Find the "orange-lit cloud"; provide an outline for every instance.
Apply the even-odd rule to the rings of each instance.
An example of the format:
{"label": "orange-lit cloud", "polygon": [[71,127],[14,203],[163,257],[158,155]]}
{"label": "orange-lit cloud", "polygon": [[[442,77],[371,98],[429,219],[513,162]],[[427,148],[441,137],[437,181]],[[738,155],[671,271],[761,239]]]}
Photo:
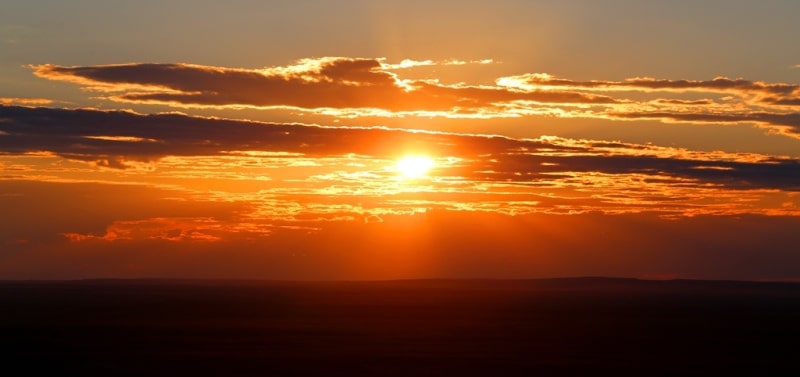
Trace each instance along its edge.
{"label": "orange-lit cloud", "polygon": [[338,58],[303,59],[291,66],[256,69],[240,69],[181,64],[130,64],[80,67],[67,67],[47,64],[33,67],[37,75],[48,79],[74,82],[91,90],[115,93],[108,98],[118,101],[197,106],[238,106],[299,108],[308,110],[361,109],[393,113],[468,114],[501,114],[505,109],[505,104],[521,101],[586,104],[615,103],[613,99],[601,95],[554,91],[525,91],[495,86],[445,85],[432,80],[404,80],[390,70],[416,66],[444,64],[455,65],[469,63],[457,61],[439,62],[421,62],[408,60],[393,66],[378,59]]}
{"label": "orange-lit cloud", "polygon": [[[235,203],[199,198],[187,191],[174,188],[160,188],[147,185],[76,182],[49,182],[6,178],[0,180],[0,202],[5,212],[14,216],[4,218],[0,232],[0,243],[23,238],[31,240],[28,244],[39,244],[61,240],[65,237],[74,240],[97,238],[117,239],[151,237],[156,238],[189,238],[196,239],[213,237],[214,223],[223,219],[231,219],[232,213],[245,210],[249,205],[241,202]],[[107,228],[115,221],[121,221],[121,225],[111,229]],[[136,224],[137,230],[132,230],[130,224]],[[154,230],[164,228],[163,232]]]}
{"label": "orange-lit cloud", "polygon": [[800,94],[800,85],[794,84],[757,82],[741,79],[732,79],[725,77],[718,77],[711,80],[670,80],[650,78],[633,78],[622,81],[577,81],[562,79],[546,74],[527,74],[523,75],[504,77],[497,80],[499,84],[527,89],[558,88],[604,91],[662,91],[683,92],[726,93],[745,95],[749,94],[763,96],[790,96],[795,97]]}
{"label": "orange-lit cloud", "polygon": [[12,105],[31,106],[35,106],[48,105],[53,103],[53,101],[49,99],[39,98],[18,98],[4,97],[0,97],[0,105]]}
{"label": "orange-lit cloud", "polygon": [[630,101],[620,105],[609,106],[601,111],[589,112],[572,112],[571,116],[625,119],[647,119],[671,122],[728,124],[747,123],[754,124],[796,138],[800,138],[800,116],[796,106],[800,105],[800,84],[773,83],[718,77],[711,80],[672,80],[649,78],[634,78],[621,81],[576,81],[558,78],[547,74],[526,74],[515,76],[504,77],[497,80],[498,85],[525,90],[551,90],[574,91],[588,93],[599,92],[617,99],[619,93],[640,92],[661,95],[667,94],[678,95],[689,93],[720,96],[716,98],[690,99],[682,98],[660,98],[653,100]]}
{"label": "orange-lit cloud", "polygon": [[152,218],[143,220],[123,221],[117,221],[110,225],[102,235],[74,233],[63,233],[65,237],[71,241],[78,242],[95,239],[108,241],[127,240],[161,240],[177,242],[182,241],[198,241],[203,242],[218,241],[222,238],[214,234],[222,232],[228,233],[231,228],[223,229],[218,220],[211,218]]}
{"label": "orange-lit cloud", "polygon": [[[105,93],[107,99],[129,103],[160,104],[183,107],[282,108],[299,110],[340,117],[384,117],[411,116],[465,118],[482,118],[540,116],[616,119],[651,119],[669,122],[739,124],[753,124],[800,139],[800,124],[797,119],[800,102],[800,84],[774,83],[719,77],[708,80],[633,78],[621,81],[576,81],[539,73],[530,73],[498,78],[494,85],[443,84],[434,77],[426,79],[406,79],[401,75],[404,68],[442,65],[490,64],[493,60],[467,61],[404,60],[393,65],[381,59],[328,57],[301,60],[292,65],[257,69],[226,68],[184,64],[156,64],[134,63],[115,65],[68,67],[49,64],[33,66],[35,74],[44,78],[76,83],[89,90]],[[654,95],[662,95],[654,99],[645,98]],[[699,94],[706,98],[691,98]]]}
{"label": "orange-lit cloud", "polygon": [[381,68],[385,70],[392,70],[405,69],[417,67],[436,66],[440,66],[477,64],[481,64],[481,65],[494,63],[493,59],[474,60],[470,61],[454,60],[437,61],[427,60],[417,61],[419,60],[405,59],[398,63],[394,64],[386,63],[382,60]]}
{"label": "orange-lit cloud", "polygon": [[786,134],[796,138],[800,138],[800,113],[743,112],[718,113],[690,112],[640,111],[632,111],[628,112],[623,111],[619,112],[610,112],[606,115],[611,118],[626,119],[652,119],[666,121],[698,123],[727,124],[750,123],[756,124],[780,133]]}
{"label": "orange-lit cloud", "polygon": [[552,138],[530,139],[516,139],[497,136],[464,135],[428,132],[413,132],[381,128],[324,127],[293,124],[269,124],[256,122],[194,117],[176,114],[142,115],[130,112],[12,107],[0,107],[0,115],[4,120],[0,125],[0,146],[5,153],[20,154],[34,152],[49,152],[71,159],[92,161],[101,166],[125,168],[135,163],[153,162],[167,156],[216,156],[234,153],[275,153],[284,161],[300,161],[304,159],[354,155],[387,160],[396,158],[407,151],[415,151],[437,157],[452,157],[462,162],[453,170],[470,180],[535,182],[546,177],[585,172],[615,174],[632,173],[673,176],[694,179],[701,183],[713,183],[740,188],[776,188],[794,190],[800,189],[800,161],[793,159],[768,156],[702,153],[623,143],[577,142]]}

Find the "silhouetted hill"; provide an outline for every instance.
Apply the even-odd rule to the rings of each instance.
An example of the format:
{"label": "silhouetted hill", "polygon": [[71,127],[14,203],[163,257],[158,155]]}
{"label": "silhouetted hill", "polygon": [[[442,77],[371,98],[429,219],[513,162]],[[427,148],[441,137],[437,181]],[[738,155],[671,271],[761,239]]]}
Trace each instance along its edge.
{"label": "silhouetted hill", "polygon": [[800,287],[799,283],[673,280],[661,281],[590,277],[534,280],[414,280],[355,282],[310,282],[235,280],[136,280],[0,281],[0,343],[4,368],[24,368],[32,375],[44,373],[63,375],[384,375],[689,375],[797,375],[800,351],[793,345],[800,334]]}

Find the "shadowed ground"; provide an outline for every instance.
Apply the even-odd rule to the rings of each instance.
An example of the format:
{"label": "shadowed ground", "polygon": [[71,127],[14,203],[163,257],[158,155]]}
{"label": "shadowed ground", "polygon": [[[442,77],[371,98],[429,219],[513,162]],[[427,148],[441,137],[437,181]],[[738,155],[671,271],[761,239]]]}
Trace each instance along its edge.
{"label": "shadowed ground", "polygon": [[376,376],[507,375],[797,375],[800,371],[800,284],[696,281],[644,281],[629,279],[584,278],[541,280],[434,280],[365,282],[168,281],[146,280],[105,280],[58,282],[0,282],[0,357],[4,369],[14,367],[29,374],[72,375],[227,375],[372,375]]}

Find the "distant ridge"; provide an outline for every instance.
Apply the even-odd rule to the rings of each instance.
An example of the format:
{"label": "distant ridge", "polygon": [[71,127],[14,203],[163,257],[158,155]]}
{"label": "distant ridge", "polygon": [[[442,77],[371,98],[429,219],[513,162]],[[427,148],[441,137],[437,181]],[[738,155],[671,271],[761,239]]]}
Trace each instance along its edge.
{"label": "distant ridge", "polygon": [[525,285],[545,287],[590,287],[594,286],[687,287],[693,286],[713,288],[728,287],[732,288],[761,287],[785,287],[800,288],[800,281],[782,280],[767,281],[743,280],[687,279],[683,278],[667,279],[653,279],[626,277],[589,276],[509,279],[501,278],[430,278],[408,279],[366,280],[301,280],[213,278],[96,278],[45,280],[32,279],[28,280],[18,279],[0,280],[0,285],[29,284],[57,285],[61,284],[80,285],[217,285],[226,286],[247,285],[309,286],[316,285],[426,285],[462,285],[466,286],[483,285]]}

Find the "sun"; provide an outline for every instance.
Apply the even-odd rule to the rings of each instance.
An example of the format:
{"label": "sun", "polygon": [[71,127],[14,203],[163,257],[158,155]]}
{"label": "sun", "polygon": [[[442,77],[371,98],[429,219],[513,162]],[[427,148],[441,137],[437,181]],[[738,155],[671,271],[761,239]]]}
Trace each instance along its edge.
{"label": "sun", "polygon": [[401,177],[405,179],[415,179],[424,176],[434,165],[433,159],[423,156],[406,156],[397,161],[397,169]]}

